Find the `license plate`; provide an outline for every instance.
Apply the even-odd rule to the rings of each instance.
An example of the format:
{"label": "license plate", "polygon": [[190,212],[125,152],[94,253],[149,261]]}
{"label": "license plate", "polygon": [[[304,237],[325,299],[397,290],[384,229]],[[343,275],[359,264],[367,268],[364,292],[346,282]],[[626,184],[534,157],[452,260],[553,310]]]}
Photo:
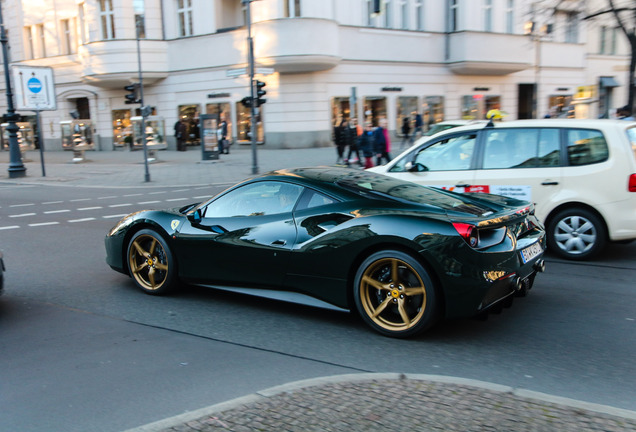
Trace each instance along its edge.
{"label": "license plate", "polygon": [[537,242],[522,250],[521,249],[521,254],[522,260],[524,264],[530,261],[542,253],[543,251],[541,244]]}

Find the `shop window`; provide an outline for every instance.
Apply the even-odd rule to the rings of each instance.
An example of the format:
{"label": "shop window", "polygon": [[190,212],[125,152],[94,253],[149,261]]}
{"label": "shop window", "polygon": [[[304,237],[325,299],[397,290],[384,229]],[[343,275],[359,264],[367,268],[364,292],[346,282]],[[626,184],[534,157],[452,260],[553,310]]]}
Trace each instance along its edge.
{"label": "shop window", "polygon": [[206,115],[212,115],[217,125],[221,124],[222,120],[225,120],[227,124],[227,139],[231,141],[233,134],[231,114],[231,106],[229,102],[223,103],[210,103],[206,104]]}
{"label": "shop window", "polygon": [[370,121],[373,126],[378,126],[379,118],[387,118],[387,102],[386,97],[380,96],[370,96],[364,98],[364,118],[365,122]]}
{"label": "shop window", "polygon": [[186,128],[186,145],[195,146],[200,145],[199,117],[200,111],[200,104],[193,104],[191,105],[179,105],[178,109],[179,111],[179,119],[185,120]]}
{"label": "shop window", "polygon": [[[236,102],[236,130],[237,134],[236,137],[237,141],[251,142],[251,108],[244,107],[241,102]],[[264,133],[262,109],[259,109],[256,115],[257,143],[264,144]]]}
{"label": "shop window", "polygon": [[131,114],[130,110],[127,109],[123,110],[113,110],[112,113],[113,135],[113,142],[114,146],[119,148],[124,147],[128,147],[132,148],[133,140],[131,122]]}
{"label": "shop window", "polygon": [[422,114],[424,124],[426,125],[426,130],[430,130],[431,126],[437,123],[444,121],[444,96],[425,96],[424,99]]}
{"label": "shop window", "polygon": [[351,111],[350,97],[333,97],[331,104],[331,116],[332,126],[338,126],[344,120],[349,120],[352,118],[357,118],[357,102],[353,108],[353,112]]}
{"label": "shop window", "polygon": [[415,118],[418,108],[418,97],[414,96],[401,96],[397,98],[396,111],[396,120],[395,129],[398,136],[403,136],[403,128],[405,121],[408,122],[408,126],[409,134],[412,133],[415,127]]}
{"label": "shop window", "polygon": [[550,95],[549,98],[549,113],[551,118],[574,118],[574,107],[572,104],[573,95]]}
{"label": "shop window", "polygon": [[476,95],[470,95],[462,97],[461,113],[462,119],[469,120],[486,119],[486,114],[493,109],[501,109],[501,97],[494,95],[484,95],[478,94]]}

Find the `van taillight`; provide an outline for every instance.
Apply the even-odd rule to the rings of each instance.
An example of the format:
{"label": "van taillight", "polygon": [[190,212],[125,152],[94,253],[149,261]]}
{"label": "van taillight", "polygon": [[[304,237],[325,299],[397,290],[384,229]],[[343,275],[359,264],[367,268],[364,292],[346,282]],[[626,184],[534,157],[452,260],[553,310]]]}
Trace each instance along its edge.
{"label": "van taillight", "polygon": [[636,192],[636,174],[632,174],[629,178],[628,187],[628,191],[631,192]]}

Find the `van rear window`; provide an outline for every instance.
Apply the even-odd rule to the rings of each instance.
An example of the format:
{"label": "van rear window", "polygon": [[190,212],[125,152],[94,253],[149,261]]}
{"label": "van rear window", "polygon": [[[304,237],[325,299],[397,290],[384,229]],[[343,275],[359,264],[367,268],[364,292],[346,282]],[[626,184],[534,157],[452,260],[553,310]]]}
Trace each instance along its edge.
{"label": "van rear window", "polygon": [[568,161],[569,166],[578,166],[599,163],[607,160],[609,153],[607,143],[601,131],[578,129],[566,129],[566,138]]}

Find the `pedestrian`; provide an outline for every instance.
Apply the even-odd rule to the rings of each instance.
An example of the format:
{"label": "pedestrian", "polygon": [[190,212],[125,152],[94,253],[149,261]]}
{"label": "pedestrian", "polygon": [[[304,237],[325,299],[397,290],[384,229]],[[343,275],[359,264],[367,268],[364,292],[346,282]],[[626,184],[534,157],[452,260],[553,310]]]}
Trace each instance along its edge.
{"label": "pedestrian", "polygon": [[224,117],[222,117],[221,122],[219,126],[219,149],[220,153],[225,154],[229,154],[229,141],[227,140],[228,126],[226,121]]}
{"label": "pedestrian", "polygon": [[618,119],[622,120],[633,121],[635,120],[634,116],[632,115],[632,111],[630,107],[627,105],[625,106],[617,109],[617,115]]}
{"label": "pedestrian", "polygon": [[[360,136],[362,133],[362,128],[357,124],[357,120],[353,117],[350,122],[349,129],[350,129],[349,136],[349,150],[347,158],[347,166],[349,166],[353,163],[358,163],[361,167],[365,166],[359,152],[359,144]],[[352,155],[355,155],[355,159],[352,159]]]}
{"label": "pedestrian", "polygon": [[403,139],[401,144],[401,148],[405,146],[405,143],[408,147],[408,143],[412,142],[410,134],[411,130],[411,122],[408,116],[404,116],[402,122],[402,131]]}
{"label": "pedestrian", "polygon": [[374,146],[376,155],[376,159],[377,165],[382,165],[382,161],[385,159],[387,163],[391,161],[390,152],[391,143],[387,127],[387,121],[384,117],[379,120],[379,125],[374,131]]}
{"label": "pedestrian", "polygon": [[372,125],[370,121],[365,122],[365,127],[360,137],[358,146],[364,157],[365,159],[364,169],[374,167],[373,161],[374,149],[374,134]]}
{"label": "pedestrian", "polygon": [[344,118],[339,125],[334,128],[334,142],[336,146],[337,154],[337,159],[336,164],[344,163],[344,154],[346,146],[346,129],[348,129],[347,121]]}
{"label": "pedestrian", "polygon": [[418,133],[421,135],[423,131],[422,130],[424,124],[423,121],[421,114],[417,113],[415,113],[414,122],[414,126],[415,126],[413,134],[413,138],[415,138]]}
{"label": "pedestrian", "polygon": [[183,120],[179,119],[174,126],[174,135],[176,139],[177,145],[177,151],[186,151],[186,146],[185,142],[186,136],[186,126]]}

